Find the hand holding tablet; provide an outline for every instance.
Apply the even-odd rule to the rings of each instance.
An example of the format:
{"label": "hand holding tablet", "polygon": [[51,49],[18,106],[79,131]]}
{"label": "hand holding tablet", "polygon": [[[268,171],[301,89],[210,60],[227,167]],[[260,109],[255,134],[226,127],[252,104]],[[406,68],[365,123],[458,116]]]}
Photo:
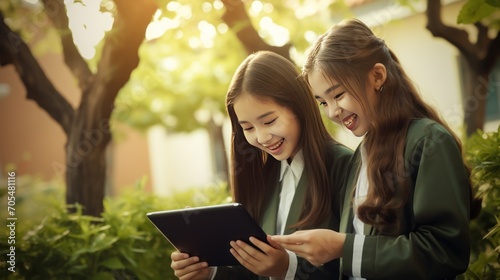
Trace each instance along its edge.
{"label": "hand holding tablet", "polygon": [[234,258],[230,252],[230,241],[241,240],[251,245],[253,244],[248,240],[252,236],[268,244],[265,232],[262,229],[241,204],[237,203],[198,207],[146,213],[148,218],[179,252],[186,253],[192,256],[198,256],[201,261],[205,261],[211,266],[226,266],[239,265],[239,262]]}

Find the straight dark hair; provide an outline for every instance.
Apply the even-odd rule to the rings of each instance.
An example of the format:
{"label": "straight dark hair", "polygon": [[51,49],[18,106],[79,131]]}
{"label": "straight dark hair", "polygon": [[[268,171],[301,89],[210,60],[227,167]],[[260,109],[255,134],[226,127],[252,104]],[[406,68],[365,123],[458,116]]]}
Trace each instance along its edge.
{"label": "straight dark hair", "polygon": [[275,189],[279,187],[278,182],[280,162],[262,150],[249,144],[246,139],[233,107],[235,100],[243,94],[247,94],[264,101],[272,101],[283,106],[292,111],[299,120],[301,132],[299,144],[303,151],[305,170],[309,184],[306,192],[305,201],[302,207],[299,222],[291,227],[297,228],[319,226],[331,213],[331,204],[332,198],[326,165],[326,151],[328,143],[335,142],[326,129],[323,122],[315,100],[308,86],[303,80],[298,78],[299,72],[294,64],[280,55],[267,51],[261,51],[250,55],[241,63],[234,75],[226,96],[226,108],[231,121],[232,128],[230,184],[234,201],[242,203],[257,221],[261,221],[264,208]]}

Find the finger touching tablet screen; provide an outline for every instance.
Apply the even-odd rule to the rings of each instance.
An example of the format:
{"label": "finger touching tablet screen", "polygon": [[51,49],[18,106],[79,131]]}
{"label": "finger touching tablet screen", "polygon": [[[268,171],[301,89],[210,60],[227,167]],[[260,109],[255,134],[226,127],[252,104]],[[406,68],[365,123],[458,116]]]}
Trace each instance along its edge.
{"label": "finger touching tablet screen", "polygon": [[200,260],[208,262],[208,266],[226,266],[239,265],[239,262],[234,258],[230,252],[230,241],[242,240],[251,245],[249,238],[252,236],[268,244],[266,234],[254,219],[250,215],[242,205],[238,203],[225,204],[154,212],[147,213],[147,217],[179,252],[186,253],[192,256],[198,256]]}

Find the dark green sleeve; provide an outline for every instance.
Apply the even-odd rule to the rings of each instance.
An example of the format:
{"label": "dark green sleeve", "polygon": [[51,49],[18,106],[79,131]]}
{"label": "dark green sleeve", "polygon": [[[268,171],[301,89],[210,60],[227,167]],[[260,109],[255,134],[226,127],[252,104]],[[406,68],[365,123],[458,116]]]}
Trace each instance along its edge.
{"label": "dark green sleeve", "polygon": [[298,257],[297,271],[296,271],[294,279],[299,280],[307,279],[308,280],[334,280],[339,279],[339,260],[337,259],[329,262],[320,267],[317,267],[313,265],[306,260],[302,258]]}
{"label": "dark green sleeve", "polygon": [[[427,133],[417,141],[416,147],[411,154],[411,172],[414,185],[413,199],[407,206],[412,214],[411,228],[397,237],[379,236],[366,236],[362,246],[361,277],[369,279],[442,279],[459,275],[467,269],[470,251],[469,216],[469,182],[459,149],[451,135],[439,125],[434,124],[425,128]],[[354,234],[347,234],[343,252],[342,265],[343,274],[352,275],[353,263]],[[408,139],[412,138],[409,133]]]}
{"label": "dark green sleeve", "polygon": [[[338,279],[339,274],[338,269],[338,259],[328,263],[321,267],[316,267],[311,264],[306,260],[302,258],[298,257],[297,270],[295,274],[294,279],[299,280],[307,279],[308,280],[333,280]],[[260,277],[254,274],[242,266],[234,266],[232,267],[217,267],[217,271],[214,280],[225,280],[232,279],[243,280],[247,280],[268,279],[268,277]]]}
{"label": "dark green sleeve", "polygon": [[243,280],[257,280],[258,276],[254,274],[242,266],[234,266],[230,267],[217,267],[217,271],[214,280],[240,279]]}
{"label": "dark green sleeve", "polygon": [[329,178],[332,196],[333,225],[330,228],[338,232],[339,226],[341,211],[341,203],[344,199],[343,192],[348,174],[349,166],[353,153],[353,151],[345,146],[340,144],[336,144],[332,150],[333,154],[329,157],[333,160],[328,163],[329,171]]}
{"label": "dark green sleeve", "polygon": [[338,192],[339,189],[343,187],[347,174],[348,167],[353,154],[352,150],[345,146],[340,144],[336,144],[333,149],[333,153],[330,157],[334,160],[329,164],[330,181],[332,185],[332,189]]}

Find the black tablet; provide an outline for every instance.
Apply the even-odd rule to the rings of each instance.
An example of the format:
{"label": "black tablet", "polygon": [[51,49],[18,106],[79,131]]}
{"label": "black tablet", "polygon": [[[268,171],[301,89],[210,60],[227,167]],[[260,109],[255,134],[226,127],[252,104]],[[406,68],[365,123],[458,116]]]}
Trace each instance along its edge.
{"label": "black tablet", "polygon": [[148,218],[178,251],[189,254],[191,256],[198,256],[201,261],[206,261],[209,266],[227,266],[240,265],[230,252],[230,241],[242,240],[252,245],[249,241],[249,237],[253,236],[264,242],[268,243],[266,238],[266,234],[254,219],[250,215],[242,205],[238,203],[188,208],[147,213]]}

